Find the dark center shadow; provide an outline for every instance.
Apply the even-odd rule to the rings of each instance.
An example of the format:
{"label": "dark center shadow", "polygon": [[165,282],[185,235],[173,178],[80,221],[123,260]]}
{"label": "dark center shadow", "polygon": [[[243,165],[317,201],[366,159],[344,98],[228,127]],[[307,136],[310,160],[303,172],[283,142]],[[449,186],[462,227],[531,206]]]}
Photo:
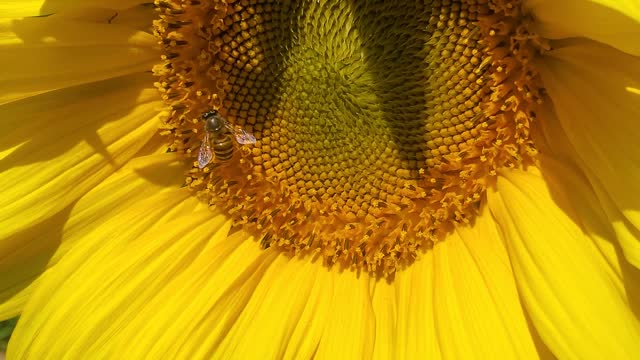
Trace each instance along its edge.
{"label": "dark center shadow", "polygon": [[386,1],[353,1],[351,5],[355,26],[363,40],[362,45],[365,67],[372,76],[375,86],[373,90],[380,101],[380,109],[384,121],[392,134],[392,139],[396,146],[404,168],[410,170],[417,170],[425,159],[423,154],[426,101],[428,95],[426,86],[427,80],[424,75],[425,61],[425,44],[429,36],[426,31],[428,20],[430,16],[430,7],[424,3],[410,2],[401,5]]}

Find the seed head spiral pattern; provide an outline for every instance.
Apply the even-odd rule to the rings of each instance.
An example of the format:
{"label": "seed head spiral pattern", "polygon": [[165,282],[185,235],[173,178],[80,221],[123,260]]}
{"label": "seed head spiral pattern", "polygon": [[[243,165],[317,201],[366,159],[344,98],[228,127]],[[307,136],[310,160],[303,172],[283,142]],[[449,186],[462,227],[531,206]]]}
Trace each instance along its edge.
{"label": "seed head spiral pattern", "polygon": [[[527,21],[517,1],[478,0],[417,2],[316,0],[298,1],[164,1],[155,1],[161,15],[154,27],[164,49],[163,61],[153,71],[160,77],[156,84],[171,110],[163,126],[172,150],[184,155],[191,165],[186,184],[205,202],[225,210],[237,223],[258,235],[263,247],[275,247],[289,254],[321,259],[326,264],[387,275],[408,264],[457,226],[463,226],[473,220],[485,191],[499,168],[522,166],[535,162],[536,151],[529,131],[544,93],[537,73],[530,63],[535,54],[548,46],[528,30]],[[194,161],[204,133],[201,114],[214,108],[231,123],[253,134],[258,142],[248,145],[235,144],[232,160],[213,162],[201,170]]]}

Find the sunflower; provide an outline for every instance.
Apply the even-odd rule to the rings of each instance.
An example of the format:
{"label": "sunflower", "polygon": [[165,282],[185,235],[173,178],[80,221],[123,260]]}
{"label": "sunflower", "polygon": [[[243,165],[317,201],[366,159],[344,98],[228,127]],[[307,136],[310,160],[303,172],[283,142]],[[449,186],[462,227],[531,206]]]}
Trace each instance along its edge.
{"label": "sunflower", "polygon": [[21,2],[0,1],[1,134],[0,263],[0,320],[20,317],[8,347],[8,359],[113,358],[394,358],[637,358],[640,354],[640,152],[635,144],[640,104],[640,6],[636,1],[588,0],[565,1],[447,0],[416,2],[313,0],[295,1],[247,0],[156,0],[154,4],[130,0],[76,2],[50,0]]}

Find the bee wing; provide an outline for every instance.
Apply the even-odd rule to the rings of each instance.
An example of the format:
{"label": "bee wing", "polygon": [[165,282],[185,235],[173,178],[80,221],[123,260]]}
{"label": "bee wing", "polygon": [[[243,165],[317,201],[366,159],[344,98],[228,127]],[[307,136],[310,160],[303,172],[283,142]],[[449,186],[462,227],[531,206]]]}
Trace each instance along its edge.
{"label": "bee wing", "polygon": [[224,124],[227,129],[233,134],[239,144],[252,144],[256,143],[256,139],[255,136],[248,132],[243,129],[233,126],[226,122]]}
{"label": "bee wing", "polygon": [[242,129],[237,129],[237,131],[233,133],[237,141],[241,144],[254,144],[256,143],[256,139],[253,135],[246,131]]}
{"label": "bee wing", "polygon": [[209,137],[207,132],[204,138],[199,149],[198,156],[197,161],[198,159],[198,165],[200,169],[204,168],[212,159],[213,155],[209,141]]}

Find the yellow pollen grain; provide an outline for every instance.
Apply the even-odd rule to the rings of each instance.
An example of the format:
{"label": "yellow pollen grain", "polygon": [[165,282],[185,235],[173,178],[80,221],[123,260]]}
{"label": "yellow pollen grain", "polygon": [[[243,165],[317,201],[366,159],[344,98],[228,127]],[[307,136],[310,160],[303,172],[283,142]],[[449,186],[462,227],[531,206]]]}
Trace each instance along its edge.
{"label": "yellow pollen grain", "polygon": [[[415,260],[419,252],[428,250],[455,226],[465,226],[476,214],[483,195],[499,168],[534,162],[536,152],[529,133],[536,106],[543,98],[539,77],[529,61],[546,46],[528,27],[518,1],[474,0],[398,4],[386,1],[345,2],[341,0],[280,2],[254,0],[224,1],[155,0],[161,18],[154,23],[157,36],[165,50],[154,72],[160,79],[155,83],[171,112],[162,127],[169,140],[169,149],[183,155],[190,166],[185,184],[202,200],[226,211],[240,225],[257,234],[261,245],[299,256],[320,256],[327,265],[369,271],[386,277]],[[196,160],[205,132],[202,113],[215,109],[230,124],[255,136],[255,144],[232,143],[232,157],[228,160],[215,159],[200,170]]]}

